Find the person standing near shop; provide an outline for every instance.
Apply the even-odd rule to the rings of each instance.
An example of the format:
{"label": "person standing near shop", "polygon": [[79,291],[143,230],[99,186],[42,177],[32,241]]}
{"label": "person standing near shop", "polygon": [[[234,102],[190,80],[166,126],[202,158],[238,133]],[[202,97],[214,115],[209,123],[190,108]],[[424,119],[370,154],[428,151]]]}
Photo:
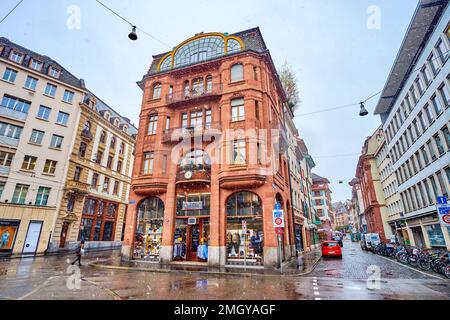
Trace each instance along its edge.
{"label": "person standing near shop", "polygon": [[79,266],[82,266],[81,261],[81,257],[84,251],[84,240],[82,240],[80,244],[77,247],[75,253],[76,251],[77,258],[70,264],[74,265],[77,261]]}

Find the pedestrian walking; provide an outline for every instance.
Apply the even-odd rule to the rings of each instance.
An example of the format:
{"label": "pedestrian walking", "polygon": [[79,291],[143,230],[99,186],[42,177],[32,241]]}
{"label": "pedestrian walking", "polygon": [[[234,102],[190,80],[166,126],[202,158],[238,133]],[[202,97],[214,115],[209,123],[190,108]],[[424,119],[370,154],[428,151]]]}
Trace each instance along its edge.
{"label": "pedestrian walking", "polygon": [[84,252],[84,240],[82,240],[80,244],[77,246],[76,253],[77,257],[72,263],[72,265],[74,265],[77,261],[79,266],[82,266],[81,261],[81,257]]}

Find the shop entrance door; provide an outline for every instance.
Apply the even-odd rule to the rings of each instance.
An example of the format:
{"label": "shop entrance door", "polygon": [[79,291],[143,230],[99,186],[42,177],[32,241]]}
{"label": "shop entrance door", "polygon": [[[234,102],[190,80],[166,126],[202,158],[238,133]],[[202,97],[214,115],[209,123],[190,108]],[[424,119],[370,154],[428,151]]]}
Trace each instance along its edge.
{"label": "shop entrance door", "polygon": [[413,234],[416,247],[420,247],[423,248],[425,243],[424,238],[423,236],[421,227],[413,227],[415,228],[411,228]]}
{"label": "shop entrance door", "polygon": [[188,228],[188,232],[187,236],[188,240],[187,247],[187,260],[190,261],[197,261],[197,250],[199,245],[200,239],[200,231],[201,229],[199,224],[195,224],[197,225],[190,225]]}
{"label": "shop entrance door", "polygon": [[36,253],[39,240],[42,226],[42,222],[30,222],[27,234],[23,251],[24,254],[32,254]]}

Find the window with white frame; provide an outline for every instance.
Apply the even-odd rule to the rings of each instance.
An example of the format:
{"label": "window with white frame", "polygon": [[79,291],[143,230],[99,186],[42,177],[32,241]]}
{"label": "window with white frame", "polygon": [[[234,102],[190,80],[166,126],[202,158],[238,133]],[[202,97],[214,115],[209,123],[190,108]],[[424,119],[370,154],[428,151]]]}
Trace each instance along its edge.
{"label": "window with white frame", "polygon": [[68,124],[68,120],[70,115],[67,113],[60,111],[59,110],[57,120],[56,122],[57,124],[66,125]]}
{"label": "window with white frame", "polygon": [[48,202],[48,200],[51,188],[47,187],[44,187],[40,186],[37,193],[36,198],[35,205],[40,206],[47,206]]}
{"label": "window with white frame", "polygon": [[74,92],[67,90],[65,90],[63,97],[63,101],[68,103],[72,103],[73,101],[74,96]]}
{"label": "window with white frame", "polygon": [[4,73],[2,79],[9,82],[14,83],[16,79],[17,75],[18,72],[12,69],[8,68],[7,67]]}
{"label": "window with white frame", "polygon": [[11,60],[17,63],[21,63],[23,55],[21,53],[14,51],[13,51],[10,56],[10,60]]}
{"label": "window with white frame", "polygon": [[44,166],[43,172],[49,174],[54,174],[56,169],[57,161],[53,160],[51,160],[47,159]]}
{"label": "window with white frame", "polygon": [[60,149],[62,148],[63,139],[64,137],[57,135],[54,134],[52,137],[50,145],[51,148]]}
{"label": "window with white frame", "polygon": [[34,78],[30,76],[27,76],[24,87],[31,90],[35,91],[36,90],[37,82],[38,84],[38,79]]}
{"label": "window with white frame", "polygon": [[38,129],[33,129],[30,138],[29,142],[33,144],[41,145],[42,143],[43,138],[45,133],[44,131],[36,130]]}
{"label": "window with white frame", "polygon": [[237,98],[239,99],[235,99],[231,100],[231,117],[233,122],[236,121],[240,121],[245,120],[245,110],[244,99],[242,98]]}
{"label": "window with white frame", "polygon": [[18,184],[16,184],[12,200],[12,203],[17,204],[24,204],[26,199],[26,198],[30,185]]}
{"label": "window with white frame", "polygon": [[48,83],[46,86],[44,93],[46,95],[51,97],[55,97],[57,86],[53,85]]}
{"label": "window with white frame", "polygon": [[34,171],[36,165],[37,159],[38,158],[33,156],[27,155],[24,156],[24,161],[23,161],[21,169],[23,170]]}
{"label": "window with white frame", "polygon": [[43,66],[42,62],[38,61],[34,59],[32,59],[30,64],[30,68],[34,69],[35,70],[40,71],[42,70],[42,66]]}

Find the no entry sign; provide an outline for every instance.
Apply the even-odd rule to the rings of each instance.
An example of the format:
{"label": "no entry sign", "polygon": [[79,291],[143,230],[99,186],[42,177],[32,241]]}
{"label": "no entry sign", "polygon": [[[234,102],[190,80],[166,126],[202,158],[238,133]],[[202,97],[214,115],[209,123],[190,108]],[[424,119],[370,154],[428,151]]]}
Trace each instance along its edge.
{"label": "no entry sign", "polygon": [[277,228],[283,228],[285,227],[284,222],[284,217],[283,210],[273,210],[273,219],[274,227]]}

